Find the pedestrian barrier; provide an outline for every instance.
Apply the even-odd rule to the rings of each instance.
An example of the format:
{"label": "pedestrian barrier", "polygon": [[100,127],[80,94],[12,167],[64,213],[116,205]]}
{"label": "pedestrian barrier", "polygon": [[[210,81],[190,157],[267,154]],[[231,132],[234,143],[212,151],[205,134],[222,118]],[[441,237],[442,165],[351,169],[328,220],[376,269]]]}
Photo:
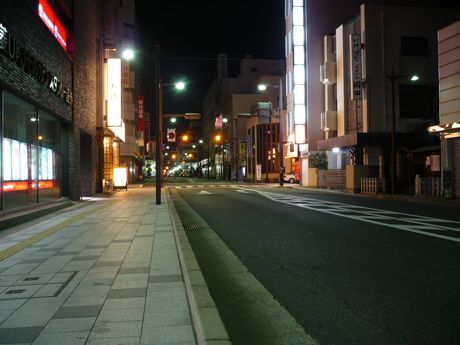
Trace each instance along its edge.
{"label": "pedestrian barrier", "polygon": [[383,178],[369,177],[364,177],[362,178],[361,179],[361,194],[373,194],[384,193],[385,191],[385,181]]}

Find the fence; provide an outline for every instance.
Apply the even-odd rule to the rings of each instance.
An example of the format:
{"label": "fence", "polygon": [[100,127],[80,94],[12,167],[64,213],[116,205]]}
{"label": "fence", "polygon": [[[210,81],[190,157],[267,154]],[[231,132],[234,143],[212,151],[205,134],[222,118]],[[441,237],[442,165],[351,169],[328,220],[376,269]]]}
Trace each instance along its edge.
{"label": "fence", "polygon": [[442,192],[441,189],[441,182],[440,178],[423,178],[418,175],[416,175],[415,180],[415,195],[441,197]]}
{"label": "fence", "polygon": [[341,189],[346,189],[346,170],[323,170],[319,169],[318,172],[318,188]]}
{"label": "fence", "polygon": [[372,194],[385,193],[385,180],[382,178],[376,178],[369,177],[365,178],[361,178],[361,194]]}

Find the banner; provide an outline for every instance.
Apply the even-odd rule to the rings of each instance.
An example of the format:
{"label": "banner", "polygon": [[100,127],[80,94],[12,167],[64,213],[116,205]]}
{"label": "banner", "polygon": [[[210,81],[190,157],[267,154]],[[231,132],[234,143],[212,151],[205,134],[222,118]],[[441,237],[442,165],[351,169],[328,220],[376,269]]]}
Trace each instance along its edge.
{"label": "banner", "polygon": [[144,96],[142,95],[140,96],[138,96],[138,131],[144,132]]}

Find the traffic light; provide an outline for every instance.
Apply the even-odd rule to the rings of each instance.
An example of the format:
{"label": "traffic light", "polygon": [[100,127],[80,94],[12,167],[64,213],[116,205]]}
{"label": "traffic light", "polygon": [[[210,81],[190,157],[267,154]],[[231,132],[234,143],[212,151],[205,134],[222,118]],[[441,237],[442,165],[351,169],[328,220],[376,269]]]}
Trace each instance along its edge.
{"label": "traffic light", "polygon": [[167,141],[170,142],[175,142],[176,140],[176,138],[175,129],[167,129]]}

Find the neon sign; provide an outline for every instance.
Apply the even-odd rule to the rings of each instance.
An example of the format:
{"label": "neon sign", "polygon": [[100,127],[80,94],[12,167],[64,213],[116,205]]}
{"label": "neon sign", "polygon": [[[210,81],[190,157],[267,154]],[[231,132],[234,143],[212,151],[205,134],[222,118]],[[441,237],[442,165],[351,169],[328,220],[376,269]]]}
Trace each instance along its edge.
{"label": "neon sign", "polygon": [[38,12],[39,16],[45,24],[55,37],[61,46],[67,51],[67,33],[64,27],[54,13],[52,9],[49,5],[46,0],[38,0]]}

